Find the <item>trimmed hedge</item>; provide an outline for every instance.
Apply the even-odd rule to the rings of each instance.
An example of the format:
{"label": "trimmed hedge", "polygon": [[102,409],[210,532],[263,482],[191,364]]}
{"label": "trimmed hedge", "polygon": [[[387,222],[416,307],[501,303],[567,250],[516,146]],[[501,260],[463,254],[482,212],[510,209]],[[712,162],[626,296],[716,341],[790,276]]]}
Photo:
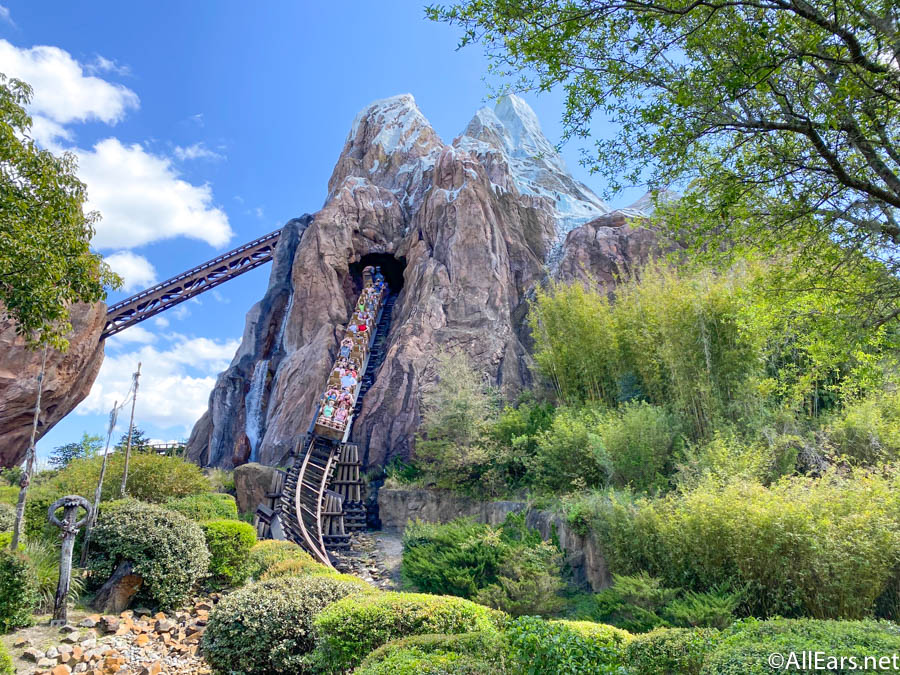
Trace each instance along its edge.
{"label": "trimmed hedge", "polygon": [[217,587],[232,587],[242,585],[248,577],[247,565],[249,553],[256,542],[256,529],[251,525],[237,520],[210,520],[200,524],[210,553],[209,571],[212,584]]}
{"label": "trimmed hedge", "polygon": [[104,504],[92,536],[90,567],[93,585],[99,586],[112,575],[119,563],[127,560],[133,563],[135,573],[140,575],[144,582],[136,599],[157,603],[163,608],[173,608],[185,600],[196,582],[207,573],[210,556],[201,527],[180,514],[156,505],[128,499]]}
{"label": "trimmed hedge", "polygon": [[261,579],[265,580],[291,576],[319,575],[323,574],[334,575],[335,571],[328,567],[311,559],[297,558],[290,558],[275,563],[262,574]]}
{"label": "trimmed hedge", "polygon": [[207,493],[171,499],[165,503],[166,508],[176,511],[192,520],[199,522],[211,520],[239,520],[235,498],[231,495],[219,493]]}
{"label": "trimmed hedge", "polygon": [[557,675],[620,674],[625,663],[624,646],[626,639],[620,630],[606,626],[585,626],[588,622],[546,621],[537,617],[520,617],[511,622],[505,632],[509,655],[513,672],[534,675],[553,673]]}
{"label": "trimmed hedge", "polygon": [[0,631],[7,632],[12,629],[31,625],[33,621],[32,613],[39,602],[38,581],[27,559],[22,553],[10,551],[5,547],[0,553]]}
{"label": "trimmed hedge", "polygon": [[383,592],[376,594],[352,597],[336,602],[316,617],[315,626],[320,638],[319,657],[336,669],[350,669],[358,665],[369,652],[392,640],[408,636],[434,633],[451,634],[491,630],[505,623],[507,616],[503,613],[458,597],[396,592]]}
{"label": "trimmed hedge", "polygon": [[501,635],[491,631],[483,631],[451,635],[437,634],[417,635],[392,641],[371,652],[354,672],[354,675],[440,675],[450,673],[454,675],[506,675],[504,647]]}
{"label": "trimmed hedge", "polygon": [[770,675],[773,671],[768,662],[769,654],[780,653],[784,659],[784,670],[800,670],[788,661],[792,652],[799,660],[803,651],[822,652],[823,654],[856,658],[858,664],[857,671],[824,662],[825,669],[817,669],[816,673],[838,673],[861,672],[865,657],[881,657],[900,652],[900,626],[888,622],[870,621],[845,621],[802,619],[778,619],[766,621],[747,619],[738,622],[730,629],[722,633],[722,638],[705,660],[701,675]]}
{"label": "trimmed hedge", "polygon": [[283,673],[307,672],[310,667],[309,653],[314,649],[313,617],[331,603],[347,596],[364,593],[372,588],[359,579],[354,582],[321,575],[301,577],[288,577],[250,584],[224,597],[212,611],[202,643],[205,658],[215,672],[224,674],[241,673],[248,675],[272,675]]}
{"label": "trimmed hedge", "polygon": [[720,638],[720,632],[713,628],[659,628],[648,633],[637,635],[627,644],[627,664],[638,673],[671,673],[679,675],[700,675],[708,654],[712,651]]}
{"label": "trimmed hedge", "polygon": [[312,563],[313,559],[303,548],[293,542],[276,540],[262,540],[252,547],[249,554],[247,566],[249,576],[255,579],[260,579],[264,573],[277,563],[287,560],[303,560]]}

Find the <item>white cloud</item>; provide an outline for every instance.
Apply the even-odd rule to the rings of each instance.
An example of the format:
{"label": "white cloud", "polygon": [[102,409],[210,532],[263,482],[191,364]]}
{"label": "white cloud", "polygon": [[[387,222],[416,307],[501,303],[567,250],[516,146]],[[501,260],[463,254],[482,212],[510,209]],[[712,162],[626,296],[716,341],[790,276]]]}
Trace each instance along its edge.
{"label": "white cloud", "polygon": [[168,319],[163,316],[158,316],[154,318],[154,323],[157,327],[164,328],[169,327],[170,323]]}
{"label": "white cloud", "polygon": [[[238,346],[238,340],[216,341],[205,338],[190,338],[175,334],[166,348],[147,344],[133,351],[107,354],[89,395],[77,409],[77,414],[106,414],[116,401],[122,402],[131,384],[131,376],[140,361],[142,366],[135,418],[136,424],[152,426],[162,429],[180,429],[187,434],[194,423],[206,410],[209,394],[215,382],[215,376],[227,367]],[[120,335],[126,335],[134,326]]]}
{"label": "white cloud", "polygon": [[176,158],[182,161],[200,159],[217,160],[221,160],[225,159],[224,155],[216,152],[205,147],[204,143],[196,143],[186,147],[180,146],[175,146],[174,151]]}
{"label": "white cloud", "polygon": [[123,145],[118,139],[108,138],[96,144],[92,150],[75,150],[79,160],[79,174],[88,187],[89,201],[85,208],[99,210],[104,218],[97,224],[94,245],[101,248],[131,248],[155,241],[181,236],[199,239],[217,247],[226,244],[233,234],[226,214],[214,204],[210,184],[194,185],[180,178],[170,159],[150,153],[139,144]]}
{"label": "white cloud", "polygon": [[26,81],[33,87],[34,95],[30,108],[32,113],[49,119],[59,124],[97,120],[113,125],[123,119],[129,109],[136,109],[139,104],[139,97],[128,88],[85,73],[85,67],[64,50],[50,46],[38,46],[28,49],[20,49],[5,40],[0,40],[0,72]]}
{"label": "white cloud", "polygon": [[[105,72],[124,73],[125,69],[113,60],[97,55],[91,63],[80,63],[64,50],[50,46],[20,48],[0,39],[0,72],[22,79],[32,85],[35,93],[29,110],[33,118],[32,135],[41,145],[56,152],[68,149],[78,155],[79,176],[88,186],[88,210],[99,210],[103,216],[93,242],[98,248],[131,248],[152,242],[180,236],[199,239],[217,247],[229,242],[232,232],[226,214],[214,204],[212,189],[208,184],[194,185],[181,178],[170,158],[152,153],[139,143],[125,144],[115,138],[108,138],[87,149],[71,147],[75,140],[68,125],[94,120],[114,125],[139,104],[138,96],[130,89],[91,74]],[[199,158],[203,151],[216,154],[199,144],[182,150]]]}
{"label": "white cloud", "polygon": [[127,291],[143,289],[154,284],[157,280],[156,271],[153,265],[144,257],[129,251],[121,251],[104,257],[105,262],[124,279],[123,290]]}
{"label": "white cloud", "polygon": [[94,61],[85,65],[85,69],[92,74],[110,72],[122,76],[126,76],[131,75],[131,70],[129,66],[120,64],[112,59],[108,59],[100,55],[96,55]]}
{"label": "white cloud", "polygon": [[106,339],[105,343],[106,349],[114,349],[133,344],[149,344],[156,341],[156,335],[144,327],[139,325],[135,325],[130,327],[125,331],[116,334]]}
{"label": "white cloud", "polygon": [[15,24],[11,17],[10,10],[6,7],[0,4],[0,20],[7,22],[11,25],[15,26]]}

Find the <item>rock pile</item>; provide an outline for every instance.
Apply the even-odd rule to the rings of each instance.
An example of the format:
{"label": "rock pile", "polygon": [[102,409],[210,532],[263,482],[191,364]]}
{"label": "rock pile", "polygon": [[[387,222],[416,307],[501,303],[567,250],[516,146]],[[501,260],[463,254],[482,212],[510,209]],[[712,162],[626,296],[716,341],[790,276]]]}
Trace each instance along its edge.
{"label": "rock pile", "polygon": [[123,675],[206,674],[211,672],[199,653],[200,643],[208,621],[209,613],[219,596],[215,595],[208,599],[197,599],[191,605],[171,613],[152,613],[145,609],[128,610],[116,615],[93,615],[84,619],[76,626],[67,625],[61,628],[60,644],[45,650],[38,649],[26,639],[14,645],[25,649],[21,657],[36,664],[30,672],[34,675],[68,675],[72,673],[85,673],[89,675]]}

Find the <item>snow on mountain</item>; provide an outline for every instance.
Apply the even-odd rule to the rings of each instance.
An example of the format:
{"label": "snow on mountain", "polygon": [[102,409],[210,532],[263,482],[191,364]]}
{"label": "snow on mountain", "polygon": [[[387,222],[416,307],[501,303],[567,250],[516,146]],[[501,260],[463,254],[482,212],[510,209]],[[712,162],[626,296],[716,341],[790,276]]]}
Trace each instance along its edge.
{"label": "snow on mountain", "polygon": [[586,186],[572,177],[563,159],[543,133],[537,116],[524,100],[513,94],[501,98],[493,109],[485,107],[477,112],[455,145],[481,158],[498,153],[509,167],[516,187],[520,193],[546,198],[555,209],[559,241],[563,240],[569,231],[599,216],[610,212],[611,208]]}

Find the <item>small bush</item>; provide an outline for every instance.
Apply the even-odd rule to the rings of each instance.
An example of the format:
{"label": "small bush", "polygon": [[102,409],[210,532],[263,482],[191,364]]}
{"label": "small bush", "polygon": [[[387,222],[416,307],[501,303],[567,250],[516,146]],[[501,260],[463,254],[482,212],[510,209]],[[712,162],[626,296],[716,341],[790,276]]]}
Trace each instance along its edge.
{"label": "small bush", "polygon": [[505,632],[509,654],[515,672],[536,675],[551,673],[561,675],[620,674],[624,663],[624,640],[616,633],[603,630],[588,630],[568,622],[548,622],[536,617],[521,617],[511,622]]}
{"label": "small bush", "polygon": [[212,583],[216,587],[234,587],[242,584],[248,577],[247,567],[249,554],[256,541],[256,531],[251,525],[235,520],[210,520],[200,524],[210,553],[209,571]]}
{"label": "small bush", "polygon": [[566,492],[577,489],[607,486],[614,470],[603,441],[602,434],[604,411],[598,407],[573,408],[561,407],[556,410],[551,426],[537,435],[537,452],[530,467],[537,486],[548,492]]}
{"label": "small bush", "polygon": [[262,540],[252,547],[249,554],[247,565],[247,572],[253,579],[260,579],[274,564],[287,560],[302,560],[310,563],[314,562],[312,558],[302,547],[289,541],[269,540]]}
{"label": "small bush", "polygon": [[354,672],[355,675],[413,675],[426,674],[441,675],[445,674],[462,675],[502,675],[506,674],[504,647],[500,634],[493,632],[474,632],[453,635],[433,634],[413,636],[392,641],[371,652]]}
{"label": "small bush", "polygon": [[689,627],[705,627],[723,629],[731,625],[735,619],[734,614],[742,599],[742,594],[729,592],[724,588],[716,588],[711,591],[703,593],[687,592],[683,596],[672,601],[663,609],[663,614],[674,626]]}
{"label": "small bush", "polygon": [[6,647],[0,642],[0,675],[15,675],[16,671],[13,661]]}
{"label": "small bush", "polygon": [[565,586],[562,576],[562,556],[558,548],[548,542],[540,542],[533,546],[517,548],[515,554],[508,555],[498,571],[497,582],[480,589],[472,599],[477,602],[506,612],[513,616],[530,615],[550,616],[558,613],[565,607],[565,601],[560,595]]}
{"label": "small bush", "polygon": [[224,597],[211,613],[208,626],[201,643],[206,659],[216,673],[242,673],[246,675],[274,675],[280,673],[309,672],[309,654],[314,646],[313,619],[316,614],[335,601],[348,596],[366,592],[370,587],[360,580],[355,583],[321,576],[289,577],[250,584]]}
{"label": "small bush", "polygon": [[[30,566],[33,571],[38,584],[38,591],[40,599],[40,612],[52,612],[59,579],[60,548],[52,545],[47,542],[38,540],[30,542],[25,546],[25,553]],[[69,595],[68,599],[70,603],[76,601],[84,591],[85,581],[79,570],[73,566],[70,582]]]}
{"label": "small bush", "polygon": [[204,494],[194,495],[168,500],[165,504],[166,508],[176,511],[193,520],[199,522],[210,520],[238,520],[238,512],[235,498],[231,495],[219,493],[208,493]]}
{"label": "small bush", "polygon": [[680,445],[678,421],[664,409],[644,402],[632,402],[625,404],[608,415],[602,429],[603,442],[613,470],[612,482],[619,486],[629,486],[638,491],[664,491],[668,486],[667,475],[673,454]]}
{"label": "small bush", "polygon": [[[702,675],[769,675],[772,671],[767,659],[770,654],[779,652],[784,658],[785,670],[799,670],[798,666],[790,669],[788,658],[792,651],[799,660],[802,651],[821,652],[828,655],[855,657],[860,671],[866,657],[879,657],[900,652],[900,627],[893,623],[870,621],[846,621],[799,619],[781,619],[765,621],[747,619],[737,623],[725,633],[706,659]],[[852,669],[826,665],[826,669],[815,672],[846,673]]]}
{"label": "small bush", "polygon": [[831,418],[826,428],[828,443],[834,454],[842,456],[861,464],[877,464],[895,461],[900,458],[900,389],[891,393],[875,395],[853,403]]}
{"label": "small bush", "polygon": [[132,561],[134,572],[142,577],[144,582],[136,598],[158,603],[162,608],[172,608],[184,600],[196,582],[207,572],[210,555],[205,543],[203,532],[198,525],[180,514],[158,506],[129,499],[104,505],[92,536],[92,557],[89,563],[92,581],[98,586],[109,578],[121,561]]}
{"label": "small bush", "polygon": [[486,525],[476,523],[469,519],[458,519],[446,524],[436,524],[417,521],[408,524],[403,534],[403,554],[401,568],[403,576],[419,590],[427,593],[455,595],[468,598],[473,596],[479,588],[496,581],[506,551],[493,529]]}
{"label": "small bush", "polygon": [[704,628],[691,629],[679,628],[659,628],[648,633],[636,636],[627,646],[627,663],[635,673],[652,673],[680,675],[699,675],[708,656],[721,636],[716,629]]}
{"label": "small bush", "polygon": [[334,570],[320,563],[314,561],[310,558],[290,558],[276,563],[269,567],[261,576],[262,580],[274,579],[289,576],[300,576],[325,574],[334,575]]}
{"label": "small bush", "polygon": [[499,529],[467,519],[458,519],[446,524],[411,522],[404,532],[404,549],[401,570],[405,578],[419,590],[437,594],[447,594],[474,599],[481,603],[515,614],[554,614],[565,605],[558,594],[565,587],[562,578],[562,557],[557,547],[541,540],[540,534],[526,526],[524,514],[510,514]]}
{"label": "small bush", "polygon": [[7,531],[13,529],[15,521],[15,507],[11,505],[0,502],[0,531]]}
{"label": "small bush", "polygon": [[5,548],[0,553],[0,630],[7,632],[12,629],[27,626],[33,623],[32,613],[36,607],[39,600],[37,580],[32,569],[24,555],[18,552],[12,552]]}
{"label": "small bush", "polygon": [[504,621],[505,614],[457,597],[393,592],[381,593],[347,598],[333,604],[316,617],[315,626],[320,636],[319,659],[337,669],[349,669],[355,667],[372,650],[392,640],[407,636],[434,633],[451,634],[490,630]]}

